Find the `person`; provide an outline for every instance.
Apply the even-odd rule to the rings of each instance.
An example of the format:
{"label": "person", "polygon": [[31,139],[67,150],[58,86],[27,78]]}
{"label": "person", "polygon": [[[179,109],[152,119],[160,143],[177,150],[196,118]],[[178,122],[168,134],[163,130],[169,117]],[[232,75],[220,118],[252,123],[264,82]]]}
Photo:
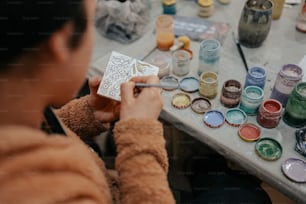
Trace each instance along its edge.
{"label": "person", "polygon": [[[168,164],[162,125],[158,120],[162,105],[159,88],[145,88],[135,95],[135,82],[158,84],[160,80],[155,76],[137,77],[121,85],[121,103],[96,95],[101,78],[89,79],[90,94],[78,99],[74,99],[85,78],[90,61],[93,45],[93,22],[96,2],[92,0],[56,0],[48,1],[40,0],[8,1],[0,0],[0,91],[1,95],[0,110],[0,203],[28,203],[32,204],[53,203],[143,203],[175,203],[167,179]],[[116,166],[117,176],[107,171],[103,162],[94,151],[79,138],[94,136],[105,129],[102,124],[117,120],[114,130],[114,137],[117,148]]]}

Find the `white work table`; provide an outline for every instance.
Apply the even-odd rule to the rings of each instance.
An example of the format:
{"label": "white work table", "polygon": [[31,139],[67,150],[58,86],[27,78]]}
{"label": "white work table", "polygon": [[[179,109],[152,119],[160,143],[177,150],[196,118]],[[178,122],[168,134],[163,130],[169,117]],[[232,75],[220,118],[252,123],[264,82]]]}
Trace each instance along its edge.
{"label": "white work table", "polygon": [[[162,91],[164,107],[160,117],[174,126],[207,145],[228,159],[238,163],[250,173],[268,183],[298,203],[306,203],[306,183],[299,184],[288,179],[281,171],[281,164],[287,159],[293,157],[305,160],[305,158],[294,150],[295,144],[295,137],[294,133],[295,129],[288,126],[281,120],[279,125],[275,128],[271,129],[266,129],[261,127],[261,137],[269,137],[275,139],[281,144],[283,151],[281,158],[275,161],[267,161],[258,156],[255,151],[255,143],[245,142],[237,134],[238,128],[230,126],[226,124],[219,128],[213,129],[206,126],[203,122],[203,115],[193,112],[190,107],[186,109],[176,109],[171,104],[172,96],[176,93],[181,92],[181,90],[176,90],[172,91]],[[300,33],[295,30],[295,24],[298,13],[299,5],[291,8],[284,8],[281,18],[272,22],[271,29],[267,38],[261,47],[251,49],[242,47],[249,66],[261,66],[266,68],[267,72],[267,80],[264,90],[265,94],[264,99],[269,99],[277,73],[283,64],[298,64],[306,53],[306,34]],[[228,5],[221,5],[216,2],[216,11],[208,20],[230,23],[231,27],[222,46],[219,77],[218,94],[216,98],[211,101],[213,109],[217,109],[225,113],[227,109],[219,101],[222,83],[229,79],[238,79],[243,85],[245,78],[246,72],[242,61],[240,57],[231,35],[232,29],[236,33],[241,12],[245,1],[239,0],[234,0]],[[162,13],[162,7],[160,1],[156,1],[152,0],[151,15],[151,21],[147,27],[147,32],[138,40],[130,44],[124,44],[102,37],[96,32],[96,41],[91,69],[89,71],[89,76],[101,74],[106,64],[111,51],[117,51],[123,54],[140,59],[142,59],[155,47],[154,22],[156,16]],[[193,0],[177,0],[177,15],[184,16],[197,17],[197,6]],[[197,74],[199,45],[199,42],[191,41],[191,48],[193,52],[193,58],[190,66],[191,72],[186,76],[193,76],[199,78]],[[257,124],[255,116],[248,116],[248,122]],[[190,94],[192,99],[200,96],[197,92]],[[183,77],[176,77],[179,79]]]}

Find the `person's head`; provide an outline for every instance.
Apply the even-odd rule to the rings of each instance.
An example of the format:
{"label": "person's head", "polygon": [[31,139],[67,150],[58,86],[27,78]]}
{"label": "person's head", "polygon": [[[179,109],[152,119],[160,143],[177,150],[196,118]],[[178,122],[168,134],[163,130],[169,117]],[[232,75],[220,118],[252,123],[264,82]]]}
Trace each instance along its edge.
{"label": "person's head", "polygon": [[13,77],[36,79],[36,85],[41,85],[45,87],[44,94],[52,96],[49,100],[50,105],[61,105],[73,96],[83,83],[90,61],[93,43],[93,26],[90,24],[94,16],[96,0],[0,0],[0,77]]}

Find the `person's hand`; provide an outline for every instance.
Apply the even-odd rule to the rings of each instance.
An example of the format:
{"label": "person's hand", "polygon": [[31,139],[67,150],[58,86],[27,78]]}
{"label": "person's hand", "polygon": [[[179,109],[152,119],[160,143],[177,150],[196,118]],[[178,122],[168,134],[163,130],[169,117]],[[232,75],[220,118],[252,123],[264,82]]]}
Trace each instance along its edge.
{"label": "person's hand", "polygon": [[120,120],[125,120],[134,118],[135,119],[143,118],[152,119],[157,119],[160,113],[163,106],[161,95],[161,89],[154,87],[148,87],[140,89],[136,94],[135,92],[136,88],[135,87],[135,83],[159,84],[159,78],[156,76],[141,76],[132,78],[129,82],[121,83],[121,101]]}
{"label": "person's hand", "polygon": [[97,94],[97,92],[99,85],[101,81],[101,77],[94,77],[90,79],[89,80],[90,95],[89,104],[94,112],[95,118],[103,123],[110,122],[114,121],[119,119],[120,109],[120,102],[101,96]]}

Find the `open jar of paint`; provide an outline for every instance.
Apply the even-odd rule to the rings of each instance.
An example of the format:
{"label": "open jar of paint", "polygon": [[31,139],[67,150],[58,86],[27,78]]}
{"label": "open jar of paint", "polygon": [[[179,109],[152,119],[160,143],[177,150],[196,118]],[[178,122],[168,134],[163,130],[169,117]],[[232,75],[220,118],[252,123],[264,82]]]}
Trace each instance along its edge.
{"label": "open jar of paint", "polygon": [[155,26],[156,36],[156,42],[158,49],[162,50],[163,51],[168,51],[170,48],[174,43],[174,20],[172,16],[170,15],[161,15],[156,18]]}
{"label": "open jar of paint", "polygon": [[282,105],[279,101],[272,99],[266,99],[261,105],[258,112],[257,117],[257,121],[262,127],[269,128],[274,128],[278,125],[281,118],[282,110]]}

